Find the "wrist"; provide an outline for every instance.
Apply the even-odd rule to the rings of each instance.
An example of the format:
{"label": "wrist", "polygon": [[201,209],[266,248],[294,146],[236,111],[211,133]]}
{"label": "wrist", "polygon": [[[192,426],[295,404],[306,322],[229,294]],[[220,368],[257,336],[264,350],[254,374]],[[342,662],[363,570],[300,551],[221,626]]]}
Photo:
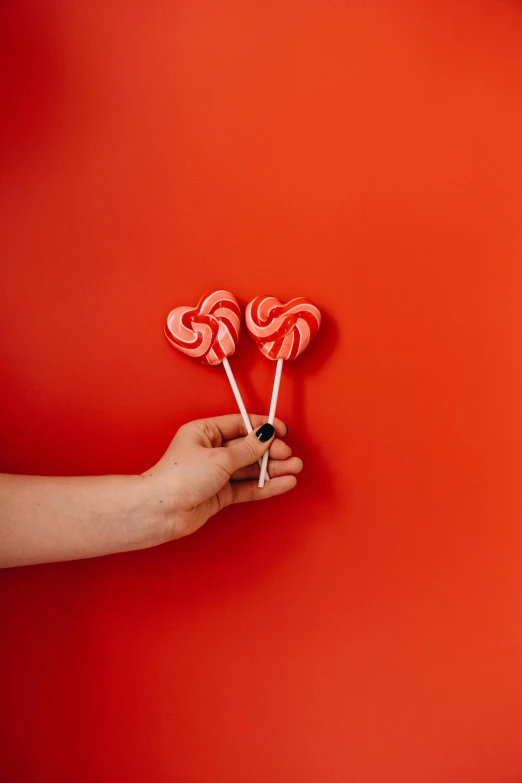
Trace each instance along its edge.
{"label": "wrist", "polygon": [[177,515],[175,500],[177,493],[173,482],[168,482],[167,488],[164,482],[153,468],[136,477],[138,481],[137,490],[135,496],[135,506],[134,513],[130,522],[132,533],[138,543],[138,548],[147,548],[168,542],[175,537],[175,522]]}

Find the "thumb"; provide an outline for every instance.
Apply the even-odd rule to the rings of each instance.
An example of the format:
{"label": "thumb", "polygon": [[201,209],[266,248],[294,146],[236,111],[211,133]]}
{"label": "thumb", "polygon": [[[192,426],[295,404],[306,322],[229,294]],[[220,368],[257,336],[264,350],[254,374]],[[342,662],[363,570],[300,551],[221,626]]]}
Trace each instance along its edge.
{"label": "thumb", "polygon": [[223,459],[227,470],[231,475],[241,468],[254,464],[269,448],[273,440],[275,433],[273,425],[266,423],[230,447],[221,449]]}

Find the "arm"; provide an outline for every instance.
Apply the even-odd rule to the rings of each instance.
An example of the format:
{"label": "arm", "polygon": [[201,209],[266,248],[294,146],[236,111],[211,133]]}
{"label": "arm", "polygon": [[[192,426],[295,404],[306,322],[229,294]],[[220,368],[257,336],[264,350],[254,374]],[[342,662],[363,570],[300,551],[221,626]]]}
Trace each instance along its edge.
{"label": "arm", "polygon": [[[267,441],[253,433],[245,438],[241,416],[232,415],[193,422],[181,428],[160,461],[143,475],[86,477],[43,477],[0,474],[0,566],[4,567],[91,557],[153,546],[193,532],[220,509],[230,504],[282,494],[296,485],[294,475],[302,469],[302,461],[292,457],[289,447],[271,433]],[[257,460],[270,447],[271,471],[273,478],[262,490],[257,487]],[[252,422],[258,431],[265,419],[253,415]],[[286,426],[276,421],[276,433],[286,435]]]}
{"label": "arm", "polygon": [[149,501],[142,476],[110,476],[67,478],[9,475],[0,475],[0,567],[91,557],[140,548],[155,543]]}

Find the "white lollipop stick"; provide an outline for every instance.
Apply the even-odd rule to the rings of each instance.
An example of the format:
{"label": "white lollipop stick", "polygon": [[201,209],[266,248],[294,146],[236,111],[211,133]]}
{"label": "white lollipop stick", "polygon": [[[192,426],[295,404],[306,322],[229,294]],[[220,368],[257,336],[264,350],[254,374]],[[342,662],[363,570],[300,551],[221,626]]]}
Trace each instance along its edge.
{"label": "white lollipop stick", "polygon": [[[251,433],[253,430],[249,417],[236,381],[231,368],[227,357],[225,357],[222,362],[241,414],[247,433]],[[257,463],[262,467],[262,462],[260,458]]]}
{"label": "white lollipop stick", "polygon": [[[279,391],[283,366],[283,359],[278,359],[277,361],[276,370],[270,408],[268,422],[273,425],[275,420],[275,415]],[[269,478],[267,472],[267,465],[269,456],[267,451],[263,456],[262,460],[260,477],[259,480],[258,487],[262,488],[264,486],[265,480]]]}

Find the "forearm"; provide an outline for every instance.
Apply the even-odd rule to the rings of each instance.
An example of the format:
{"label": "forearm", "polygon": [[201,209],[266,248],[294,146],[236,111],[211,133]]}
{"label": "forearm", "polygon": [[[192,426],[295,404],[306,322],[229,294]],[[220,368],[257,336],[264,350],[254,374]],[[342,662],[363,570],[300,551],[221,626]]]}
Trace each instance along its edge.
{"label": "forearm", "polygon": [[0,474],[0,566],[5,567],[91,557],[142,548],[162,542],[157,533],[157,521],[144,478],[140,476],[58,477],[21,476]]}

